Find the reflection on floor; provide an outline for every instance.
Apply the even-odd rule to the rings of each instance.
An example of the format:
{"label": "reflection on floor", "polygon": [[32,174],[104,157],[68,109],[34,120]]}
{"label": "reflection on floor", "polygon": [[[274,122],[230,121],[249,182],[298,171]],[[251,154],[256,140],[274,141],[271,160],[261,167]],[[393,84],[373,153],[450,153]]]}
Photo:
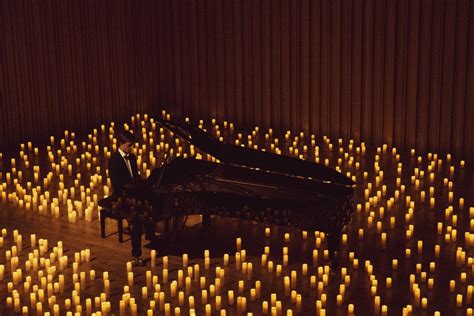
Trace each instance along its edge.
{"label": "reflection on floor", "polygon": [[[472,166],[447,155],[402,153],[383,145],[372,149],[351,141],[288,133],[279,137],[271,131],[254,130],[238,133],[230,123],[213,123],[203,126],[215,135],[232,142],[324,163],[354,177],[357,184],[355,196],[356,209],[342,239],[339,269],[330,272],[325,252],[326,246],[324,234],[225,218],[213,217],[210,230],[202,231],[199,217],[190,217],[180,238],[172,243],[164,240],[144,246],[145,267],[133,267],[130,263],[130,242],[118,243],[114,221],[107,221],[108,238],[101,240],[96,201],[108,193],[105,169],[107,157],[114,149],[110,126],[103,126],[80,142],[69,132],[45,148],[24,144],[17,153],[3,154],[1,161],[0,248],[0,314],[7,314],[101,314],[238,315],[267,315],[316,314],[339,315],[402,314],[431,315],[435,313],[454,315],[472,314],[474,275],[474,218],[472,178]],[[129,125],[140,135],[141,147],[137,150],[143,175],[159,162],[167,148],[168,134],[149,118],[134,116]],[[201,154],[204,159],[211,158],[179,141],[173,154]],[[156,229],[163,230],[161,222]]]}

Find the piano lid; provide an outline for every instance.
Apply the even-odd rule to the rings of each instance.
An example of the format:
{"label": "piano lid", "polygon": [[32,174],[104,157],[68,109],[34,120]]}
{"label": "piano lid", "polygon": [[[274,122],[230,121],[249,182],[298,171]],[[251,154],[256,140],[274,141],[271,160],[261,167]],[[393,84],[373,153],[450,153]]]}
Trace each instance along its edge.
{"label": "piano lid", "polygon": [[267,171],[281,173],[298,177],[310,178],[314,180],[335,184],[349,186],[353,186],[354,182],[349,178],[333,169],[320,164],[286,156],[221,142],[216,139],[201,129],[190,124],[182,124],[175,122],[159,119],[158,120],[163,126],[200,149],[218,159],[223,163],[232,164],[254,168],[258,168],[263,171]]}

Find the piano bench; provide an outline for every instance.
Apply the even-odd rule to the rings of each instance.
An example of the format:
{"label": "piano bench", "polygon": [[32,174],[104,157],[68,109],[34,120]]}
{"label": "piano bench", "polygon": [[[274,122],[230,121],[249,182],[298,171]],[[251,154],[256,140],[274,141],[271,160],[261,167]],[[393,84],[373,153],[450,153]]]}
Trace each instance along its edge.
{"label": "piano bench", "polygon": [[105,228],[105,224],[106,218],[113,219],[117,221],[118,236],[119,242],[123,243],[123,233],[124,231],[123,226],[123,222],[124,218],[118,214],[117,214],[109,209],[103,207],[100,211],[100,218],[101,236],[102,238],[106,238]]}

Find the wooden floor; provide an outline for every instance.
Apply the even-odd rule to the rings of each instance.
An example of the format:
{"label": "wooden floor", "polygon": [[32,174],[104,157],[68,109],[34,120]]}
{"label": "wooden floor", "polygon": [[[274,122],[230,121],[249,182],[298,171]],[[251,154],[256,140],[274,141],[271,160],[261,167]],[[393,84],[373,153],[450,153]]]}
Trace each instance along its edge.
{"label": "wooden floor", "polygon": [[[329,274],[328,261],[324,258],[325,242],[318,246],[313,232],[308,232],[308,238],[303,238],[301,231],[272,225],[269,237],[265,233],[266,226],[262,224],[215,217],[209,231],[201,231],[198,217],[190,218],[180,239],[172,245],[162,243],[144,246],[145,267],[133,267],[134,278],[129,290],[138,307],[138,314],[145,315],[151,312],[150,306],[156,303],[155,314],[165,314],[160,309],[160,291],[166,295],[162,303],[169,303],[172,316],[178,306],[181,315],[190,315],[189,296],[194,296],[196,315],[205,315],[206,303],[203,303],[199,279],[192,278],[191,288],[178,287],[177,292],[184,291],[185,303],[180,305],[178,296],[172,297],[170,287],[181,271],[187,276],[189,270],[183,266],[182,253],[189,254],[189,268],[199,264],[199,276],[205,277],[209,303],[213,315],[220,315],[220,309],[225,310],[227,315],[245,314],[261,315],[266,301],[271,306],[281,306],[281,314],[286,315],[289,308],[295,314],[300,310],[293,297],[285,295],[285,277],[297,273],[296,283],[291,288],[301,301],[301,315],[348,315],[353,307],[355,315],[401,314],[430,315],[438,311],[443,315],[472,315],[474,275],[474,220],[472,176],[472,166],[469,161],[463,168],[458,161],[447,162],[446,156],[423,156],[420,161],[409,153],[401,154],[398,160],[389,147],[386,151],[368,148],[366,154],[356,153],[357,143],[350,149],[347,139],[342,147],[333,139],[334,146],[331,150],[326,142],[318,140],[320,162],[327,158],[331,167],[339,165],[342,170],[356,176],[357,187],[355,197],[356,210],[345,231],[347,239],[340,252],[340,269]],[[119,314],[119,301],[124,298],[124,286],[128,285],[127,262],[130,258],[130,240],[118,243],[115,222],[108,220],[107,231],[111,233],[106,239],[100,238],[99,222],[96,218],[89,222],[80,217],[74,224],[62,204],[59,218],[14,205],[14,200],[0,204],[0,229],[7,229],[0,250],[0,263],[5,271],[0,284],[0,315],[15,314],[14,307],[7,307],[7,298],[19,297],[19,306],[28,308],[27,314],[35,314],[37,305],[30,302],[35,285],[42,286],[38,271],[26,270],[25,265],[39,244],[32,248],[29,235],[48,240],[48,253],[38,257],[49,258],[59,240],[63,242],[64,255],[70,260],[65,270],[55,272],[51,285],[57,282],[61,273],[65,279],[65,287],[61,293],[53,293],[61,315],[66,314],[65,300],[79,294],[81,307],[73,306],[68,310],[86,313],[87,299],[92,299],[92,312],[101,311],[100,302],[110,302],[111,313]],[[18,284],[13,286],[15,294],[8,290],[8,283],[13,281],[10,260],[5,260],[14,245],[13,230],[17,230],[22,237],[22,249],[18,254],[22,276]],[[75,253],[85,249],[91,249],[91,261],[79,263],[79,272],[86,272],[87,280],[82,284],[79,293],[74,292],[73,269]],[[236,262],[236,237],[242,237],[242,247],[246,253],[245,264],[252,263],[252,275],[248,276]],[[18,152],[3,156],[1,168],[4,191],[11,193],[16,191],[12,184],[6,185],[6,175],[12,168],[9,158],[18,156]],[[216,307],[216,298],[211,296],[211,285],[215,285],[217,266],[226,272],[220,279],[221,307]],[[147,298],[142,298],[142,291],[147,285],[147,271],[153,276],[158,276],[159,290],[149,285]],[[274,262],[274,270],[270,273],[267,265],[261,266],[261,258],[266,246],[270,249],[269,260]],[[282,265],[283,247],[288,247],[289,265],[282,268],[281,276],[276,276],[277,265]],[[47,173],[50,163],[38,157],[33,165],[40,164],[42,176]],[[163,279],[163,256],[169,259],[169,281]],[[47,186],[52,193],[58,188],[59,176],[55,175]],[[152,268],[149,247],[157,247],[157,264]],[[253,300],[251,293],[255,290],[256,280],[261,282],[261,296]],[[103,271],[109,272],[110,290],[104,290]],[[210,250],[210,269],[205,269],[204,250]],[[383,176],[378,186],[376,177],[381,175],[375,165],[377,155]],[[53,304],[49,305],[46,297],[42,309],[53,314]],[[237,308],[237,297],[246,299],[246,308]],[[235,302],[229,305],[228,290],[234,290]],[[289,154],[289,146],[279,143],[284,154]],[[223,254],[230,254],[229,265],[224,265]],[[97,276],[94,281],[89,279],[90,270],[95,270]],[[105,158],[101,156],[97,164],[104,169]],[[302,264],[308,264],[308,273],[303,275]],[[29,276],[31,280],[28,292],[24,284]],[[420,182],[417,188],[412,178],[414,174]],[[403,163],[401,174],[397,171],[399,161]],[[308,143],[310,156],[316,150]],[[314,250],[319,251],[317,260],[313,259]],[[100,301],[100,294],[106,292],[105,300]],[[434,182],[429,180],[429,173],[434,173]],[[24,169],[24,178],[28,176],[29,167]],[[239,293],[239,280],[243,285],[243,291]],[[290,233],[289,241],[285,241],[285,233]],[[38,268],[47,276],[47,268]],[[298,143],[298,147],[303,152],[303,143]],[[434,198],[434,205],[430,205],[430,197]],[[23,179],[22,184],[25,189],[27,180]],[[350,153],[346,160],[342,153]],[[86,159],[80,163],[85,169]],[[130,314],[130,304],[125,313]],[[381,192],[385,184],[386,193]],[[424,202],[421,191],[425,192]],[[430,196],[430,186],[434,191]],[[378,190],[380,198],[376,200]]]}

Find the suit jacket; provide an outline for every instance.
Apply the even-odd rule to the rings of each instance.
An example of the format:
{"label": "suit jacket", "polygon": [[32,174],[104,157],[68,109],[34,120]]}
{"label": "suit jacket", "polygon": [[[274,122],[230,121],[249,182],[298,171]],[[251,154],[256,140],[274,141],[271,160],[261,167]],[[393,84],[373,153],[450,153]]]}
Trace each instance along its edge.
{"label": "suit jacket", "polygon": [[130,163],[133,175],[133,179],[131,176],[125,161],[124,159],[117,150],[111,157],[108,162],[108,166],[109,176],[112,183],[113,195],[120,195],[123,190],[125,185],[133,183],[133,181],[140,178],[138,171],[137,163],[137,159],[135,155],[130,154]]}

